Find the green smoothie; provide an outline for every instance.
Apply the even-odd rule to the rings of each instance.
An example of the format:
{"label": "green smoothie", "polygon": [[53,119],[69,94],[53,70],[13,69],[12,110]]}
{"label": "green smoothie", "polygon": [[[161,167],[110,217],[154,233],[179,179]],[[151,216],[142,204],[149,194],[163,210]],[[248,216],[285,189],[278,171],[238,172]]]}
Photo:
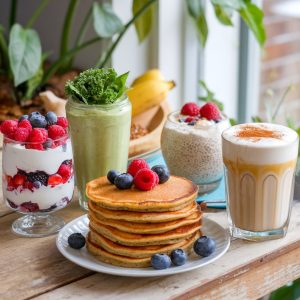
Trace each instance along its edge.
{"label": "green smoothie", "polygon": [[[125,96],[123,89],[121,97],[119,97],[118,85],[110,77],[108,82],[98,82],[108,74],[111,76],[111,72],[104,69],[106,73],[98,75],[97,70],[92,70],[84,71],[89,75],[74,80],[66,85],[66,93],[70,96],[66,106],[66,110],[73,151],[76,182],[78,190],[80,204],[83,208],[88,209],[87,202],[87,198],[85,194],[86,183],[98,177],[106,175],[109,170],[114,169],[122,172],[126,172],[128,157],[128,152],[130,136],[131,112],[131,105],[129,101]],[[87,86],[91,90],[86,90]],[[113,99],[114,95],[118,99]],[[93,75],[91,79],[90,73]],[[83,95],[83,99],[79,98]],[[115,81],[119,78],[114,78]],[[110,87],[110,82],[113,82]]]}

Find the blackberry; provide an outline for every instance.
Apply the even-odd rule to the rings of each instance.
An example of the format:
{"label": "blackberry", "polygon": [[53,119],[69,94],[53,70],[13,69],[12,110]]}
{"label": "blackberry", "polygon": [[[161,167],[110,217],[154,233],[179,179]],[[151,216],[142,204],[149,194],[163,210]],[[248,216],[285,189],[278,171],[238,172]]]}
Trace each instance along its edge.
{"label": "blackberry", "polygon": [[42,171],[37,171],[39,172],[34,172],[28,173],[28,175],[27,176],[29,181],[33,183],[36,181],[42,182],[40,183],[46,186],[47,186],[48,181],[48,177],[49,177],[46,173]]}
{"label": "blackberry", "polygon": [[72,165],[72,160],[66,160],[61,164],[64,164],[71,167]]}

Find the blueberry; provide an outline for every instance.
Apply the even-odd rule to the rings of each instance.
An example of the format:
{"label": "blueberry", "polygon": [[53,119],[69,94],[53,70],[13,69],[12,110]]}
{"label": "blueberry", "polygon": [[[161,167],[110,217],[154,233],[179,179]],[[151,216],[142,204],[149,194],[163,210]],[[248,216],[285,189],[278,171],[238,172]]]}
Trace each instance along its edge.
{"label": "blueberry", "polygon": [[107,174],[107,178],[113,185],[114,183],[114,181],[117,176],[121,174],[119,171],[114,170],[110,170]]}
{"label": "blueberry", "polygon": [[210,255],[215,251],[216,245],[214,240],[206,236],[203,236],[201,237],[195,241],[194,245],[194,249],[195,253],[201,256],[206,257]]}
{"label": "blueberry", "polygon": [[57,123],[57,116],[53,111],[52,113],[51,111],[47,113],[45,117],[48,124],[49,125],[53,125]]}
{"label": "blueberry", "polygon": [[179,266],[184,265],[187,259],[187,256],[185,251],[181,249],[176,249],[171,252],[171,260],[174,265]]}
{"label": "blueberry", "polygon": [[157,174],[159,178],[159,182],[160,184],[164,183],[169,180],[170,176],[170,173],[167,167],[163,165],[158,165],[154,166],[150,169],[153,171]]}
{"label": "blueberry", "polygon": [[29,115],[29,120],[33,128],[45,128],[47,126],[47,122],[44,116],[43,116],[39,113],[38,112],[34,112]]}
{"label": "blueberry", "polygon": [[127,189],[131,188],[131,187],[133,183],[133,177],[128,173],[123,173],[115,177],[114,183],[118,189]]}
{"label": "blueberry", "polygon": [[151,264],[154,269],[159,270],[165,269],[170,267],[171,265],[171,260],[169,256],[165,254],[153,254],[151,258]]}
{"label": "blueberry", "polygon": [[189,126],[193,126],[198,122],[196,121],[192,121],[188,123]]}
{"label": "blueberry", "polygon": [[44,149],[48,149],[52,147],[53,143],[53,140],[49,138],[47,138],[47,139],[43,144]]}
{"label": "blueberry", "polygon": [[37,189],[39,189],[42,185],[43,184],[39,181],[34,181],[33,183],[33,187]]}
{"label": "blueberry", "polygon": [[19,119],[18,121],[21,122],[23,120],[28,120],[29,116],[27,115],[22,115]]}
{"label": "blueberry", "polygon": [[68,243],[71,248],[75,249],[79,249],[83,247],[84,247],[85,243],[86,243],[85,238],[81,233],[72,233],[68,238]]}

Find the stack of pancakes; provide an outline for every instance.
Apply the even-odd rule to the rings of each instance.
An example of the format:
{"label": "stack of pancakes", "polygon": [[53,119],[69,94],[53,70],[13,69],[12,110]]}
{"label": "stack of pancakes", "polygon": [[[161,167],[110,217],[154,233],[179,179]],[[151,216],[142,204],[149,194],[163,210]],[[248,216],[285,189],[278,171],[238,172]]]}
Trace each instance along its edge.
{"label": "stack of pancakes", "polygon": [[103,176],[88,183],[86,192],[89,199],[89,207],[90,231],[87,238],[87,249],[101,261],[111,264],[124,267],[150,267],[151,256],[156,253],[165,253],[169,254],[172,250],[180,248],[188,251],[192,246],[195,240],[201,236],[201,219],[202,213],[195,200],[198,190],[196,185],[184,178],[172,176],[167,182],[159,185],[150,191],[141,191],[133,188],[126,190],[119,190]]}

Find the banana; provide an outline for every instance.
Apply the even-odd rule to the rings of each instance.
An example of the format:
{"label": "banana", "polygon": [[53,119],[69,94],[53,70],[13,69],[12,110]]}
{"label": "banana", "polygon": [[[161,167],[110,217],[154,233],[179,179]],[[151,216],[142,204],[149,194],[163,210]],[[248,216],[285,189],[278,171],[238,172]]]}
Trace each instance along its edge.
{"label": "banana", "polygon": [[169,91],[175,86],[175,82],[173,81],[151,80],[147,80],[133,86],[126,92],[131,102],[132,106],[132,116],[137,115],[151,108],[156,105],[158,105],[165,100],[167,96]]}
{"label": "banana", "polygon": [[163,81],[165,80],[162,74],[159,69],[153,69],[146,71],[144,74],[138,77],[133,81],[132,86],[135,86],[140,83],[151,80],[158,80]]}

